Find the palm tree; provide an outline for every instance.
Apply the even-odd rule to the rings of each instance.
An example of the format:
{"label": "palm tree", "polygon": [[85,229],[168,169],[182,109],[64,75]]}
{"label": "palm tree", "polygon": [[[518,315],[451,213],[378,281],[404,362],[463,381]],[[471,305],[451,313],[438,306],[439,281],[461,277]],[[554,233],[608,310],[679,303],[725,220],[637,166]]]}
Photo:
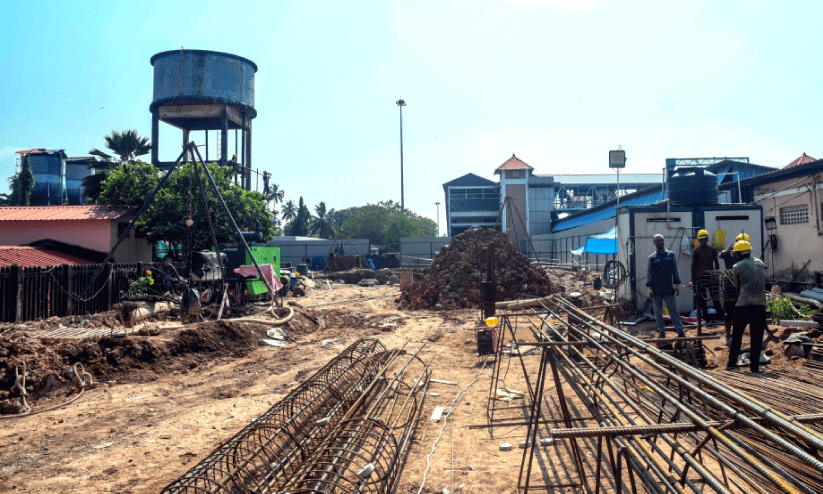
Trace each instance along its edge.
{"label": "palm tree", "polygon": [[310,234],[313,235],[317,233],[320,238],[331,239],[336,235],[336,228],[333,222],[335,211],[332,209],[327,211],[325,203],[322,200],[316,207],[315,205],[316,216],[314,217],[310,226]]}
{"label": "palm tree", "polygon": [[[119,159],[119,163],[133,162],[138,157],[149,153],[152,148],[148,138],[139,136],[136,130],[132,129],[122,132],[112,131],[111,135],[104,137],[106,144],[106,148],[112,151]],[[105,161],[112,161],[112,156],[93,147],[89,154],[100,157]]]}
{"label": "palm tree", "polygon": [[84,188],[84,193],[92,202],[96,202],[102,190],[102,185],[112,168],[136,161],[138,157],[149,153],[152,148],[148,138],[139,136],[136,130],[131,129],[122,132],[112,131],[111,135],[105,136],[106,148],[113,152],[114,156],[93,147],[88,153],[100,159],[88,165],[90,169],[94,168],[96,173],[83,178],[81,182]]}
{"label": "palm tree", "polygon": [[292,220],[297,217],[298,208],[296,204],[295,204],[293,200],[289,200],[283,205],[282,218],[284,220],[287,222]]}
{"label": "palm tree", "polygon": [[284,195],[284,191],[280,189],[278,184],[271,184],[268,193],[266,196],[266,200],[267,204],[272,201],[274,202],[274,206],[276,209],[277,204],[283,202]]}

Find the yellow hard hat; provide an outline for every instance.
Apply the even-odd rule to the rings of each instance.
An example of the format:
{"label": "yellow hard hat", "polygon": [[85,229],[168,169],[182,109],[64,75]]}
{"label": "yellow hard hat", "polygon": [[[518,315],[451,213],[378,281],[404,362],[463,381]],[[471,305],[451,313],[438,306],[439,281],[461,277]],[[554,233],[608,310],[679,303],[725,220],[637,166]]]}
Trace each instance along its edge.
{"label": "yellow hard hat", "polygon": [[702,229],[698,231],[697,236],[698,239],[704,238],[708,238],[709,236],[708,230]]}
{"label": "yellow hard hat", "polygon": [[744,233],[737,234],[736,241],[744,240],[748,242],[750,241],[750,238],[748,234]]}
{"label": "yellow hard hat", "polygon": [[734,247],[734,251],[737,252],[746,252],[751,251],[751,245],[749,241],[743,240],[739,240],[741,241],[737,241]]}

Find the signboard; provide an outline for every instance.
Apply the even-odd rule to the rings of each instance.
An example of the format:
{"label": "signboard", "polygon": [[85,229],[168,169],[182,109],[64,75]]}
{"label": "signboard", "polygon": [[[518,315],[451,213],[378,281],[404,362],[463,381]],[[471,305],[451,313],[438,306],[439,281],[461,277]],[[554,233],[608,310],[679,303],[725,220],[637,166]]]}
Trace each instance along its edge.
{"label": "signboard", "polygon": [[609,153],[609,168],[625,168],[626,155],[624,150],[610,150]]}

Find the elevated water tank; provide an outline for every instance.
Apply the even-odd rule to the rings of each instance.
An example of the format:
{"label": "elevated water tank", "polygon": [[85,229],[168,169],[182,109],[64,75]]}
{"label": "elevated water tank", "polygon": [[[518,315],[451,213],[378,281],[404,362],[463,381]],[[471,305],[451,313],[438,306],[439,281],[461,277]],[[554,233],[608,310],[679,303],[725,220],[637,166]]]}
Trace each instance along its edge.
{"label": "elevated water tank", "polygon": [[[224,104],[246,111],[249,118],[254,118],[257,114],[254,108],[254,79],[257,68],[256,64],[240,56],[219,52],[200,50],[177,50],[158,53],[150,59],[154,69],[154,84],[153,101],[149,110],[168,105],[188,105],[193,103]],[[199,122],[197,117],[180,115],[178,127],[185,128],[201,127],[205,122]],[[210,128],[219,129],[219,121],[212,121]]]}
{"label": "elevated water tank", "polygon": [[671,203],[688,205],[711,204],[718,204],[718,188],[717,175],[707,171],[701,167],[679,167],[669,176],[668,185],[668,196]]}
{"label": "elevated water tank", "polygon": [[[210,161],[208,154],[208,131],[216,129],[219,146],[219,160],[221,164],[228,164],[231,154],[237,155],[232,164],[242,171],[244,188],[251,189],[251,120],[258,115],[254,107],[256,64],[245,58],[232,54],[203,50],[173,50],[156,54],[150,59],[154,69],[153,100],[149,108],[152,113],[152,163],[158,166],[170,165],[172,163],[160,161],[158,154],[159,122],[163,122],[183,130],[183,144],[189,143],[191,131],[205,131],[205,138],[197,144],[206,144],[205,158]],[[229,137],[227,132],[232,129],[241,130],[243,139],[235,139],[235,149],[233,153],[229,151]]]}

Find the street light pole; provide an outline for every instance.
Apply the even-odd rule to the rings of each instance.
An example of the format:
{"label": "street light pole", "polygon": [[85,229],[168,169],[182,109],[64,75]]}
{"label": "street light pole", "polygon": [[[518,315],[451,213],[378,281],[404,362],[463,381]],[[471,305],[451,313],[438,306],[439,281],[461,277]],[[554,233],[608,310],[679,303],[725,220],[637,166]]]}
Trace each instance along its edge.
{"label": "street light pole", "polygon": [[439,223],[439,208],[440,202],[435,202],[434,204],[436,205],[437,209],[437,234],[438,238],[440,236]]}
{"label": "street light pole", "polygon": [[401,212],[405,212],[404,203],[404,196],[403,173],[403,142],[402,119],[402,108],[407,105],[402,98],[397,100],[396,104],[400,109],[400,160],[401,182]]}

